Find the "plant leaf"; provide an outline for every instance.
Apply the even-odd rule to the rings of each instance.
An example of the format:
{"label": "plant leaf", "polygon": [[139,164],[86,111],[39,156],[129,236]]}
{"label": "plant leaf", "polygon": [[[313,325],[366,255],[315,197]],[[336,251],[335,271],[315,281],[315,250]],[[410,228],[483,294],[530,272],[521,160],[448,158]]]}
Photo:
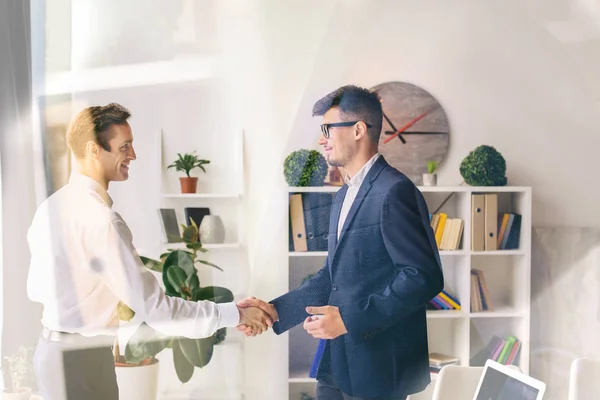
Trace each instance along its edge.
{"label": "plant leaf", "polygon": [[197,339],[180,338],[179,343],[182,351],[186,358],[193,366],[202,368],[210,362],[213,354],[213,337],[207,337],[209,338]]}
{"label": "plant leaf", "polygon": [[167,278],[169,282],[173,288],[180,293],[184,293],[186,287],[186,280],[188,276],[183,269],[177,266],[171,266],[167,271]]}
{"label": "plant leaf", "polygon": [[220,267],[212,263],[205,260],[197,260],[197,262],[199,262],[203,264],[208,265],[220,270],[221,271],[223,271],[224,270]]}
{"label": "plant leaf", "polygon": [[154,271],[162,273],[163,269],[163,263],[159,261],[142,256],[140,256],[141,261],[142,261],[146,268],[147,268]]}
{"label": "plant leaf", "polygon": [[169,342],[169,339],[162,338],[158,337],[155,331],[145,323],[142,323],[134,333],[127,343],[125,351],[125,358],[128,363],[138,363],[146,358],[153,357],[165,348]]}
{"label": "plant leaf", "polygon": [[186,247],[192,250],[199,251],[201,251],[202,247],[202,244],[199,242],[195,242],[191,243],[188,243],[187,242]]}
{"label": "plant leaf", "polygon": [[183,250],[175,250],[169,254],[166,258],[163,266],[163,270],[168,273],[168,269],[172,266],[177,266],[183,269],[186,273],[188,275],[192,274],[196,271],[194,265],[193,254],[187,251]]}
{"label": "plant leaf", "polygon": [[198,242],[198,228],[193,225],[189,225],[191,226],[186,226],[183,231],[182,238],[184,242],[189,243],[193,243]]}
{"label": "plant leaf", "polygon": [[199,279],[197,273],[190,275],[186,280],[186,286],[190,288],[191,291],[192,289],[192,293],[195,288],[199,288],[200,284]]}
{"label": "plant leaf", "polygon": [[210,286],[202,288],[196,291],[192,291],[193,301],[208,300],[212,301],[216,303],[225,303],[234,301],[234,297],[232,292],[226,288],[215,286]]}
{"label": "plant leaf", "polygon": [[173,341],[173,360],[176,372],[179,379],[181,383],[185,383],[190,380],[194,372],[194,366],[188,361],[181,348],[180,341],[181,343],[182,338],[178,338]]}

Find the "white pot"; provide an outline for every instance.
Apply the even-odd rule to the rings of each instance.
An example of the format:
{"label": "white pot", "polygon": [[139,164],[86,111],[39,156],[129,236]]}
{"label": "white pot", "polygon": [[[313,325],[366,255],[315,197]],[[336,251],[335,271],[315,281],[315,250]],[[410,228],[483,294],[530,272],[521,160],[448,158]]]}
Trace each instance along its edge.
{"label": "white pot", "polygon": [[152,400],[156,400],[157,396],[158,378],[159,364],[157,360],[154,364],[142,366],[132,366],[128,367],[115,365],[119,394],[119,399],[124,400],[133,400],[137,399]]}
{"label": "white pot", "polygon": [[5,389],[3,392],[3,400],[30,400],[32,393],[32,389],[27,387],[20,387],[17,392],[13,391],[13,389]]}
{"label": "white pot", "polygon": [[436,174],[432,174],[426,173],[424,174],[423,175],[423,185],[426,186],[436,186],[437,182],[437,176]]}
{"label": "white pot", "polygon": [[207,215],[202,218],[201,224],[199,228],[200,239],[202,243],[212,244],[219,243],[223,243],[225,238],[225,232],[223,223],[221,219],[218,215]]}

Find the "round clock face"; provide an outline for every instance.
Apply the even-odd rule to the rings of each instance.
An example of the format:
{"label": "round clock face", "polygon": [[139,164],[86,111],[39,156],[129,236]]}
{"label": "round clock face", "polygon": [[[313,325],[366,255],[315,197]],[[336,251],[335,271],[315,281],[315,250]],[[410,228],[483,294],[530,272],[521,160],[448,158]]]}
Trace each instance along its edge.
{"label": "round clock face", "polygon": [[379,152],[383,155],[387,162],[411,179],[417,185],[422,185],[422,174],[427,172],[427,161],[436,161],[441,164],[445,157],[449,146],[449,127],[446,115],[442,107],[434,97],[424,90],[412,84],[403,82],[386,82],[373,87],[372,90],[377,92],[381,100],[384,115],[379,144]]}

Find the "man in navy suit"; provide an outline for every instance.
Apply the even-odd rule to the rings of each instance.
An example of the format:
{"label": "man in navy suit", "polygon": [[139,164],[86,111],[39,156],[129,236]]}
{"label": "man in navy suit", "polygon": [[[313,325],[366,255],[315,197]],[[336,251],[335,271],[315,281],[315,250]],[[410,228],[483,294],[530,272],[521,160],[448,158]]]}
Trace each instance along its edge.
{"label": "man in navy suit", "polygon": [[322,137],[320,141],[329,165],[343,167],[346,184],[337,192],[332,206],[328,242],[328,255],[322,270],[300,287],[267,303],[255,298],[245,299],[240,306],[260,306],[276,321],[273,326],[274,333],[280,334],[303,322],[305,330],[314,337],[327,340],[317,375],[317,400],[382,399],[404,399],[410,394],[422,391],[430,382],[426,314],[426,303],[443,290],[443,274],[427,206],[421,193],[406,176],[389,165],[377,150],[382,126],[382,108],[377,94],[355,86],[344,86],[322,98],[314,105],[313,116],[322,116]]}

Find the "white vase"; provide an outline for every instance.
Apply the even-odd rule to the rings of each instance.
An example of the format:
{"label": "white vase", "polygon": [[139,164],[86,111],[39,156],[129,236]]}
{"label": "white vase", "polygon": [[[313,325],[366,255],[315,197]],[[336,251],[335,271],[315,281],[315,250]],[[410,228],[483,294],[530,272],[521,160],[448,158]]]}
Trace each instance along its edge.
{"label": "white vase", "polygon": [[123,366],[115,365],[115,370],[118,384],[119,398],[125,400],[133,399],[156,400],[157,395],[159,363],[158,361],[153,364],[142,366]]}
{"label": "white vase", "polygon": [[200,237],[200,241],[205,244],[223,243],[225,238],[225,231],[223,223],[221,219],[218,215],[207,215],[203,217],[201,224],[199,228]]}
{"label": "white vase", "polygon": [[11,389],[5,389],[3,392],[3,400],[30,400],[32,393],[32,389],[27,387],[20,387],[17,392],[16,392]]}
{"label": "white vase", "polygon": [[425,173],[423,175],[423,185],[426,186],[436,186],[437,182],[437,174],[433,174]]}

